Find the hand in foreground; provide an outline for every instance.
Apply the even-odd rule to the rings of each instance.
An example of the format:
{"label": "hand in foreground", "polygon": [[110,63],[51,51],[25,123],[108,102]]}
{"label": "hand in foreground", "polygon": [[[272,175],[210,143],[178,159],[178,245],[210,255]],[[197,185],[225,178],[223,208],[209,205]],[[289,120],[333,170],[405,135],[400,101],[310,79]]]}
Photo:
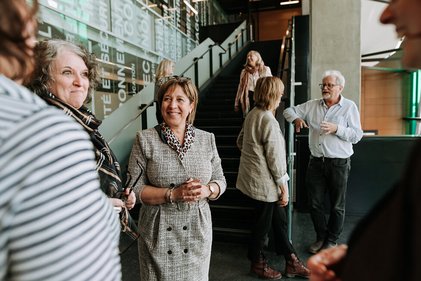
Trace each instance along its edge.
{"label": "hand in foreground", "polygon": [[310,270],[311,270],[310,281],[339,281],[341,280],[331,268],[333,266],[339,262],[345,257],[347,250],[347,245],[343,244],[338,246],[323,250],[309,258],[307,265]]}
{"label": "hand in foreground", "polygon": [[293,122],[295,126],[295,130],[298,134],[300,132],[302,128],[308,128],[308,126],[304,120],[300,118],[298,118],[293,121]]}
{"label": "hand in foreground", "polygon": [[325,133],[323,134],[335,134],[337,132],[337,128],[338,128],[337,124],[332,123],[325,121],[323,121],[320,126],[321,130]]}
{"label": "hand in foreground", "polygon": [[289,198],[288,185],[286,184],[279,186],[281,193],[281,194],[277,203],[279,205],[282,207],[283,207],[287,206],[289,202]]}
{"label": "hand in foreground", "polygon": [[283,207],[287,206],[289,202],[289,198],[288,194],[285,194],[285,193],[281,195],[280,198],[277,203],[282,207]]}
{"label": "hand in foreground", "polygon": [[124,192],[124,194],[126,197],[125,202],[125,206],[126,206],[128,210],[130,210],[134,207],[136,202],[136,198],[135,194],[131,188],[126,188]]}
{"label": "hand in foreground", "polygon": [[203,185],[201,184],[199,179],[193,179],[191,178],[189,179],[174,190],[177,194],[176,197],[176,201],[192,202],[199,201],[202,197],[202,187]]}
{"label": "hand in foreground", "polygon": [[115,198],[109,198],[110,201],[113,207],[115,207],[119,208],[124,207],[124,203],[121,199]]}

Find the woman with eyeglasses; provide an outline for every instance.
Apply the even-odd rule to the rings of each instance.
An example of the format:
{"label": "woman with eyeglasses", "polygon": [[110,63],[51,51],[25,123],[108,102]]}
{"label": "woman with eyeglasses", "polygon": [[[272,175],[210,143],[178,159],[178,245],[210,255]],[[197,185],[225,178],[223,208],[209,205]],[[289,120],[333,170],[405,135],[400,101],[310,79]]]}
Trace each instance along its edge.
{"label": "woman with eyeglasses", "polygon": [[128,183],[142,204],[139,215],[140,238],[138,243],[141,280],[169,280],[193,280],[204,281],[208,279],[212,240],[212,220],[208,200],[217,200],[226,189],[226,182],[217,150],[214,135],[193,127],[198,100],[197,89],[188,78],[172,77],[159,88],[158,95],[158,102],[161,106],[163,122],[154,127],[138,132],[131,152],[128,169]]}
{"label": "woman with eyeglasses", "polygon": [[129,189],[125,189],[121,179],[120,165],[108,144],[98,130],[101,123],[85,105],[89,102],[97,84],[99,76],[95,57],[84,48],[64,40],[55,39],[41,41],[34,47],[36,66],[31,80],[25,85],[42,98],[49,104],[62,110],[78,122],[90,136],[95,149],[96,167],[99,177],[101,190],[106,194],[110,202],[120,214],[122,227],[132,240],[137,238],[137,227],[127,211],[134,207],[136,200],[134,192]]}

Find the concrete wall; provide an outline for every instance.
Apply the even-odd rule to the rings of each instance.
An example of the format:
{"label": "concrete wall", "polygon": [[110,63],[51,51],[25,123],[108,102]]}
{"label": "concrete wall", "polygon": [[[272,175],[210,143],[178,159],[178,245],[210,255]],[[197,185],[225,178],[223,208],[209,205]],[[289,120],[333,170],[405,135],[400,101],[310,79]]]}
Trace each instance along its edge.
{"label": "concrete wall", "polygon": [[324,71],[330,69],[336,69],[342,72],[346,80],[345,88],[343,92],[344,96],[354,101],[359,108],[360,102],[360,91],[361,71],[360,62],[361,58],[360,43],[360,26],[361,2],[353,0],[319,0],[315,1],[310,1],[310,48],[311,55],[310,96],[312,99],[320,97],[320,90],[317,84],[321,83],[321,77]]}

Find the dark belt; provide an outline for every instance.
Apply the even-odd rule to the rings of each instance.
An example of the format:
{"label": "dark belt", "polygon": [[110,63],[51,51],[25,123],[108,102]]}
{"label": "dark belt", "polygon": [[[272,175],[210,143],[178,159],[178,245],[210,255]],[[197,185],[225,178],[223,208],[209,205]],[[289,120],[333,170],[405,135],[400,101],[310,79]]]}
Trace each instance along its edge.
{"label": "dark belt", "polygon": [[315,157],[311,155],[310,158],[311,159],[315,161],[323,161],[321,162],[336,160],[340,160],[349,159],[347,158],[332,158],[321,156],[323,157]]}

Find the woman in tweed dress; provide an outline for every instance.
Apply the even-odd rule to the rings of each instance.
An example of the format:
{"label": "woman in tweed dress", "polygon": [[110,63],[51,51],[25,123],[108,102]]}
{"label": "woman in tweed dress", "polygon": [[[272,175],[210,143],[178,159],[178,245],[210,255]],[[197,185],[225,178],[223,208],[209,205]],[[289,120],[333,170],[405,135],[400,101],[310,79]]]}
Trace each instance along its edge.
{"label": "woman in tweed dress", "polygon": [[208,280],[212,238],[212,223],[208,200],[216,200],[226,190],[226,182],[222,169],[213,134],[197,129],[193,125],[198,99],[197,89],[188,78],[173,77],[162,85],[158,93],[158,98],[164,122],[155,127],[138,132],[131,153],[128,170],[128,186],[134,189],[142,205],[139,216],[139,227],[140,231],[139,246],[140,275],[142,280],[187,280],[204,281]]}

